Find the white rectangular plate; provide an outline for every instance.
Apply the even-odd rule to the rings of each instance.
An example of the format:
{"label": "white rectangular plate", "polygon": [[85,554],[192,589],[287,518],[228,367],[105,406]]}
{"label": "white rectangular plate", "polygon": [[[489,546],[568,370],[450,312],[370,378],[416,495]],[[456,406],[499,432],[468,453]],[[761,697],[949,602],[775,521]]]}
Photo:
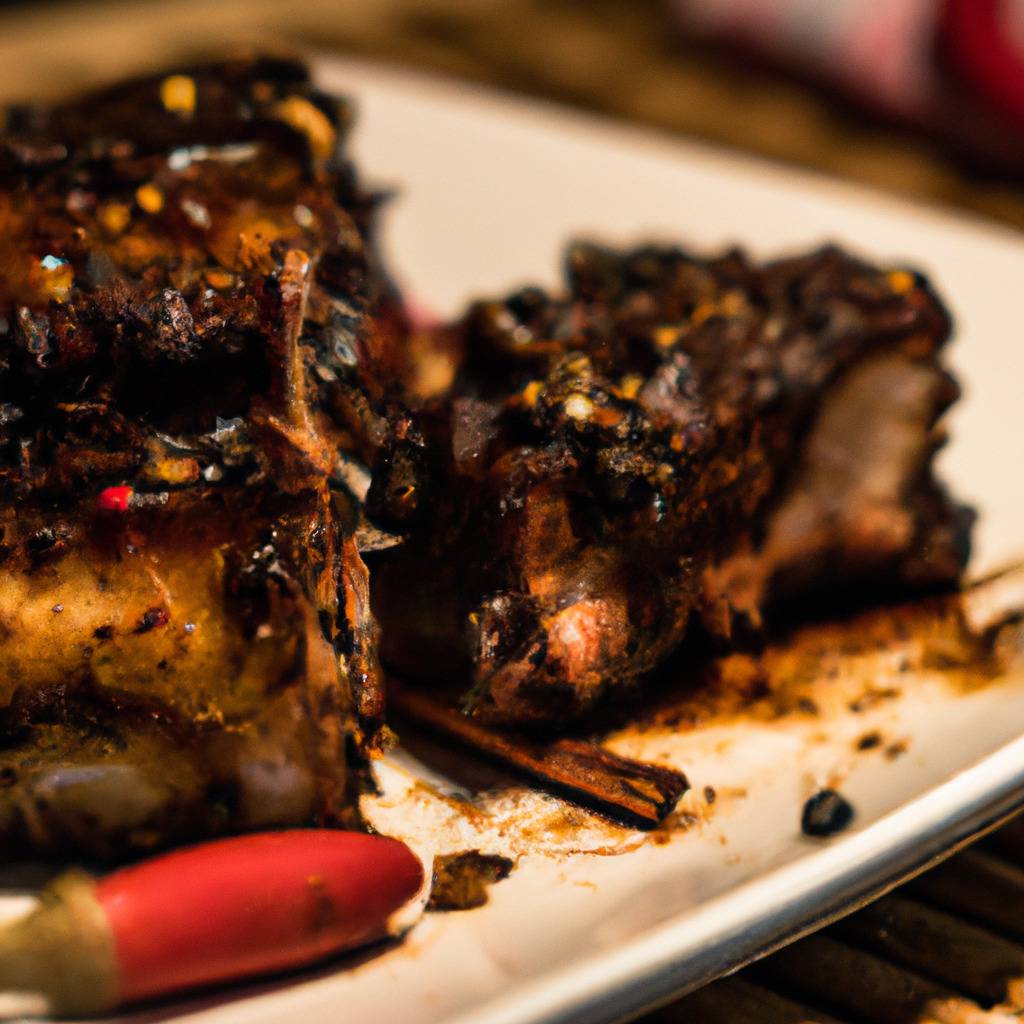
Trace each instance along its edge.
{"label": "white rectangular plate", "polygon": [[[380,769],[385,795],[366,806],[375,821],[424,848],[478,847],[515,853],[518,867],[478,911],[428,916],[400,945],[364,959],[273,982],[154,1008],[131,1020],[179,1018],[197,1024],[267,1021],[496,1024],[609,1022],[708,979],[891,884],[1024,801],[1024,680],[1009,680],[963,695],[924,678],[908,692],[860,716],[837,713],[823,723],[718,722],[684,735],[619,739],[617,749],[680,765],[699,795],[709,782],[723,795],[712,811],[690,800],[699,824],[659,844],[588,818],[566,830],[564,805],[548,797],[506,790],[469,817],[412,779],[426,770],[402,754]],[[949,356],[967,391],[949,424],[955,440],[941,458],[941,474],[982,510],[972,571],[977,575],[1024,553],[1024,411],[1019,374],[1024,241],[1008,231],[896,201],[844,184],[536,104],[368,65],[326,58],[317,67],[324,87],[358,98],[355,153],[367,180],[401,190],[385,217],[385,246],[409,296],[445,315],[473,295],[503,293],[519,283],[555,284],[565,240],[580,234],[619,243],[661,238],[710,252],[738,242],[760,257],[781,254],[833,240],[878,262],[908,262],[927,271],[957,317],[959,334]],[[801,837],[798,810],[814,788],[837,777],[858,811],[854,827],[826,845]],[[873,727],[908,746],[903,758],[850,757],[855,737]]]}

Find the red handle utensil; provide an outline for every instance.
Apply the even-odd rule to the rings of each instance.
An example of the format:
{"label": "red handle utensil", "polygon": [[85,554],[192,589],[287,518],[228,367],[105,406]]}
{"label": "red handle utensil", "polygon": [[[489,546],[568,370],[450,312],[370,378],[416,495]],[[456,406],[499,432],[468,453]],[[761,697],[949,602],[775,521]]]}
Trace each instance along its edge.
{"label": "red handle utensil", "polygon": [[301,966],[394,934],[390,918],[422,889],[424,871],[418,859],[401,841],[358,833],[310,829],[242,836],[175,851],[124,869],[98,880],[79,872],[64,873],[45,890],[38,908],[0,933],[0,991],[43,996],[37,1003],[50,1013],[81,1015],[108,1011],[116,1006],[190,988]]}

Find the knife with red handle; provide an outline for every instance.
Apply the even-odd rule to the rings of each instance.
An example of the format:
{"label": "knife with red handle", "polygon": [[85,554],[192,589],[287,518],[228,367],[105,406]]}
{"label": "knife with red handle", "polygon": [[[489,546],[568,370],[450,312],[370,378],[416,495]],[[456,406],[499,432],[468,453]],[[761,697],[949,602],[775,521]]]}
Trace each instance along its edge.
{"label": "knife with red handle", "polygon": [[352,832],[313,829],[256,834],[212,842],[158,856],[100,879],[73,870],[58,877],[43,893],[38,908],[0,932],[0,992],[34,1011],[65,1015],[88,1015],[174,992],[297,967],[394,935],[394,916],[422,889],[424,874],[420,860],[398,840]]}

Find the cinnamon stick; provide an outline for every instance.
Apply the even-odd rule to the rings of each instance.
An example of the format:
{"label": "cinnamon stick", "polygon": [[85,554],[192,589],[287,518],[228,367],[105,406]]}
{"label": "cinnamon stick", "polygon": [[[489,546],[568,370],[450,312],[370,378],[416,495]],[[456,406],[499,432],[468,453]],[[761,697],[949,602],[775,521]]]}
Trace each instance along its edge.
{"label": "cinnamon stick", "polygon": [[642,829],[653,829],[663,822],[690,786],[684,774],[671,769],[619,756],[594,743],[568,738],[539,742],[514,733],[482,725],[431,695],[391,680],[388,684],[388,699],[392,708],[421,725],[452,738],[490,759],[498,761],[529,776],[543,788],[589,807],[619,822]]}

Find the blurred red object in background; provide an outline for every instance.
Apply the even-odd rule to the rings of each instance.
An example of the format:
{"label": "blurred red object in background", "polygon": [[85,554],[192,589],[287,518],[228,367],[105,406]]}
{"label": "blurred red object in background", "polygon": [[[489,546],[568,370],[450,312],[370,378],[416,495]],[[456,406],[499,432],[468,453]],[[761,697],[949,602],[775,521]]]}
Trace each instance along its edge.
{"label": "blurred red object in background", "polygon": [[737,45],[771,60],[782,68],[828,82],[869,105],[933,129],[974,156],[999,165],[1024,166],[1024,0],[674,0],[684,27],[698,34]]}
{"label": "blurred red object in background", "polygon": [[1024,0],[946,0],[941,25],[942,35],[950,62],[989,99],[1016,119],[1020,128],[1024,129]]}

